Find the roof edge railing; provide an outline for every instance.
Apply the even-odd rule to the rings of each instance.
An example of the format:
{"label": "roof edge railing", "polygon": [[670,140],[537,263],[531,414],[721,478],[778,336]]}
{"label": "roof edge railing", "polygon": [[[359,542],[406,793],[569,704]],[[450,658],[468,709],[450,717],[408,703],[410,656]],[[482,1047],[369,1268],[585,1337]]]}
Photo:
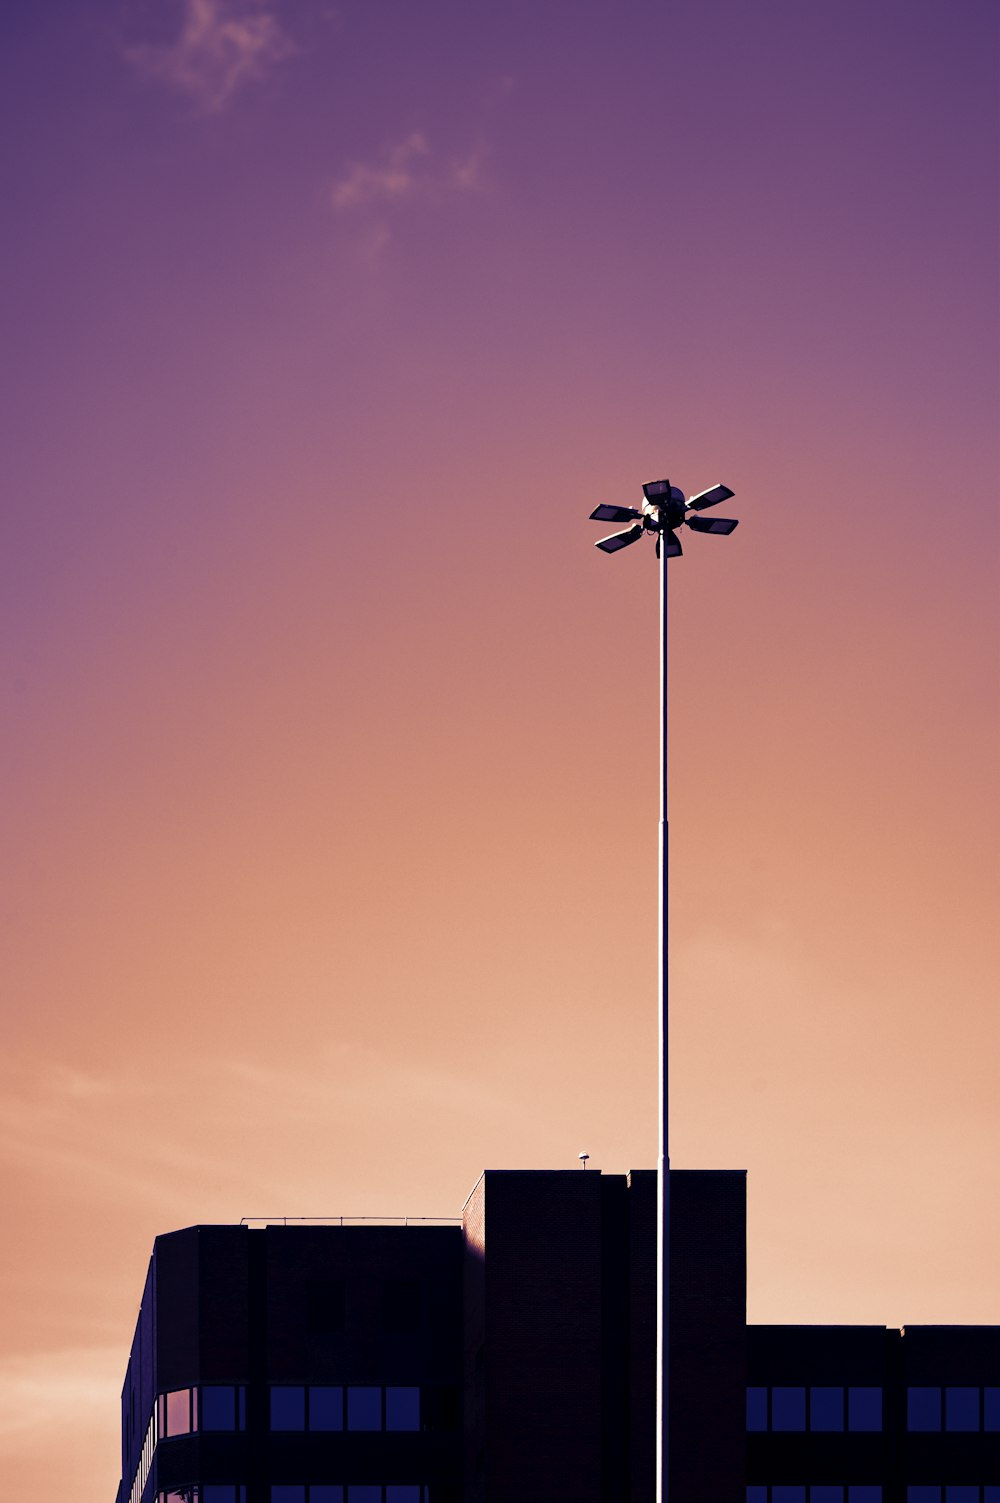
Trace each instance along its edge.
{"label": "roof edge railing", "polygon": [[298,1226],[302,1225],[334,1226],[462,1226],[462,1217],[394,1216],[329,1216],[245,1216],[240,1219],[240,1225],[255,1228],[270,1226]]}

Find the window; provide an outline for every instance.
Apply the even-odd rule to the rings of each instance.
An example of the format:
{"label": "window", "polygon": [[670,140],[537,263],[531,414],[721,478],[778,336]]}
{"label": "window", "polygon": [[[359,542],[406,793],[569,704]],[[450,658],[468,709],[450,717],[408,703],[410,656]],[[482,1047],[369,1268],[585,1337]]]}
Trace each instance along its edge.
{"label": "window", "polygon": [[945,1389],[945,1428],[949,1431],[970,1432],[979,1430],[979,1391],[978,1387],[950,1386]]}
{"label": "window", "polygon": [[810,1503],[844,1503],[844,1488],[840,1485],[815,1485],[810,1488],[809,1495]]}
{"label": "window", "polygon": [[[301,1386],[273,1386],[270,1391],[270,1428],[275,1431],[300,1431],[305,1429],[305,1388]],[[286,1503],[296,1503],[296,1500],[288,1499]]]}
{"label": "window", "polygon": [[983,1490],[983,1503],[1000,1503],[1000,1486],[985,1486]]}
{"label": "window", "polygon": [[[377,1431],[381,1429],[381,1388],[372,1386],[348,1387],[347,1418],[349,1431]],[[350,1503],[366,1503],[366,1500],[350,1497]],[[353,1488],[348,1491],[353,1494]],[[379,1498],[376,1503],[382,1503]]]}
{"label": "window", "polygon": [[772,1503],[806,1503],[806,1486],[792,1485],[772,1486],[771,1493]]}
{"label": "window", "polygon": [[246,1503],[246,1487],[242,1484],[202,1484],[161,1491],[156,1495],[157,1503]]}
{"label": "window", "polygon": [[[776,1386],[771,1389],[771,1427],[773,1431],[801,1431],[805,1429],[805,1387]],[[786,1503],[794,1503],[791,1498]]]}
{"label": "window", "polygon": [[306,1503],[306,1490],[304,1485],[288,1484],[271,1484],[271,1503]]}
{"label": "window", "polygon": [[819,1432],[839,1432],[844,1430],[844,1388],[839,1386],[820,1386],[810,1388],[810,1429]]}
{"label": "window", "polygon": [[755,1386],[747,1388],[747,1430],[751,1432],[767,1431],[768,1424],[767,1387]]}
{"label": "window", "polygon": [[201,1430],[231,1431],[237,1428],[237,1407],[235,1386],[214,1385],[201,1387]]}
{"label": "window", "polygon": [[386,1430],[391,1431],[418,1431],[420,1427],[420,1389],[416,1387],[387,1387],[386,1392]]}
{"label": "window", "polygon": [[882,1489],[880,1485],[853,1485],[848,1487],[847,1494],[848,1503],[882,1503]]}
{"label": "window", "polygon": [[175,1390],[160,1394],[157,1400],[157,1416],[158,1439],[171,1438],[204,1430],[221,1431],[243,1430],[245,1426],[245,1388],[241,1385],[206,1385],[200,1388]]}
{"label": "window", "polygon": [[945,1495],[946,1503],[979,1503],[979,1488],[975,1485],[950,1485],[945,1487]]}
{"label": "window", "polygon": [[882,1430],[882,1391],[881,1387],[859,1386],[848,1387],[848,1430],[853,1431],[873,1432]]}
{"label": "window", "polygon": [[[937,1387],[909,1387],[907,1398],[907,1428],[911,1431],[928,1432],[941,1431],[941,1389]],[[925,1503],[922,1498],[908,1499],[908,1503]],[[926,1503],[933,1503],[929,1497]]]}
{"label": "window", "polygon": [[189,1434],[194,1428],[193,1418],[192,1389],[182,1389],[168,1392],[159,1396],[159,1436],[163,1438]]}
{"label": "window", "polygon": [[907,1503],[941,1503],[941,1488],[936,1485],[910,1485],[907,1489]]}
{"label": "window", "polygon": [[386,1503],[421,1503],[420,1494],[421,1490],[419,1485],[389,1485],[386,1489]]}
{"label": "window", "polygon": [[311,1485],[309,1492],[309,1503],[343,1503],[344,1493],[343,1487],[338,1485]]}
{"label": "window", "polygon": [[[768,1503],[767,1496],[767,1486],[752,1485],[747,1487],[746,1492],[746,1503]],[[762,1390],[766,1394],[766,1390]]]}
{"label": "window", "polygon": [[993,1432],[1000,1431],[1000,1387],[985,1387],[984,1392],[984,1417],[983,1426],[986,1431]]}
{"label": "window", "polygon": [[382,1503],[382,1490],[380,1485],[352,1485],[347,1488],[348,1503]]}
{"label": "window", "polygon": [[338,1386],[314,1386],[309,1388],[309,1429],[313,1431],[340,1432],[343,1428],[343,1388]]}

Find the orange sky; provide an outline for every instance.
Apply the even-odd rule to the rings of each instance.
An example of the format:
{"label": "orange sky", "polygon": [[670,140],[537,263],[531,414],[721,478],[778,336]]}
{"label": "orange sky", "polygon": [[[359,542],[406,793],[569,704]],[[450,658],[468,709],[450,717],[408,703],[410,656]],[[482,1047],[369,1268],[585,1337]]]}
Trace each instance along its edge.
{"label": "orange sky", "polygon": [[254,1215],[456,1215],[482,1167],[649,1167],[656,1154],[656,575],[651,549],[603,557],[588,512],[666,474],[690,492],[724,479],[742,526],[728,541],[692,536],[671,574],[672,1158],[676,1166],[749,1169],[749,1317],[763,1321],[1000,1322],[995,879],[997,721],[996,7],[978,1],[820,5],[715,3],[466,7],[196,1],[117,5],[14,7],[3,65],[10,230],[4,286],[10,455],[0,632],[4,694],[2,1161],[5,1173],[0,1463],[5,1492],[45,1502],[111,1497],[117,1480],[117,1397],[152,1237],[175,1226]]}

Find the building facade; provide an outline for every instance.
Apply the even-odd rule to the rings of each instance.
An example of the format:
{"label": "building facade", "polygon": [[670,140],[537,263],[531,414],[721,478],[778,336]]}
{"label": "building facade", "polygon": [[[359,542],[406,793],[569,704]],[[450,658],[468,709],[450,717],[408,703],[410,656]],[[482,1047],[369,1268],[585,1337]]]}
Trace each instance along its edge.
{"label": "building facade", "polygon": [[[487,1171],[454,1224],[202,1226],[160,1236],[154,1244],[122,1394],[122,1477],[116,1503],[560,1503],[653,1503],[655,1475],[656,1174]],[[1000,1503],[1000,1328],[746,1327],[745,1176],[737,1172],[671,1172],[670,1417],[671,1503]]]}
{"label": "building facade", "polygon": [[1000,1327],[911,1326],[896,1330],[878,1327],[750,1326],[747,1332],[747,1503],[1000,1503]]}

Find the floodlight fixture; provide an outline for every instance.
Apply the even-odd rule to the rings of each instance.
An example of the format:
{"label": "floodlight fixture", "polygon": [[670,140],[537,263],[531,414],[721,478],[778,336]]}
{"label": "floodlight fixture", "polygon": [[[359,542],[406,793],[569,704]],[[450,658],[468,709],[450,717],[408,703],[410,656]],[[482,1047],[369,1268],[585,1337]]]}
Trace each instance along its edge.
{"label": "floodlight fixture", "polygon": [[598,541],[596,546],[607,553],[613,553],[637,541],[643,536],[644,526],[641,522],[637,522],[627,529],[610,535]]}
{"label": "floodlight fixture", "polygon": [[734,492],[725,485],[719,484],[689,498],[687,505],[694,510],[700,510],[715,505],[734,496]]}
{"label": "floodlight fixture", "polygon": [[700,517],[697,513],[734,496],[734,491],[720,483],[686,500],[683,491],[666,479],[645,483],[642,488],[644,498],[641,509],[601,503],[591,514],[591,520],[620,522],[633,521],[633,526],[598,541],[595,546],[607,553],[615,552],[639,540],[644,531],[656,536],[656,553],[659,558],[662,550],[667,558],[681,556],[683,551],[677,531],[683,524],[703,533],[729,535],[738,524],[738,520]]}
{"label": "floodlight fixture", "polygon": [[596,547],[607,553],[617,552],[650,533],[656,538],[656,554],[660,564],[660,803],[659,878],[659,1153],[658,1168],[656,1501],[669,1503],[669,1349],[670,1201],[668,1083],[668,897],[667,686],[668,664],[667,560],[683,553],[678,531],[682,525],[704,534],[728,535],[738,526],[737,519],[705,518],[699,513],[734,496],[733,490],[720,483],[687,499],[681,490],[666,479],[644,483],[641,509],[601,504],[591,514],[592,520],[633,524],[597,542]]}
{"label": "floodlight fixture", "polygon": [[643,515],[641,511],[631,507],[617,506],[609,504],[600,504],[591,515],[591,519],[619,523],[637,519],[641,520]]}
{"label": "floodlight fixture", "polygon": [[712,533],[726,535],[730,534],[738,524],[738,520],[719,518],[707,518],[695,514],[686,520],[686,524],[694,530],[705,533]]}

